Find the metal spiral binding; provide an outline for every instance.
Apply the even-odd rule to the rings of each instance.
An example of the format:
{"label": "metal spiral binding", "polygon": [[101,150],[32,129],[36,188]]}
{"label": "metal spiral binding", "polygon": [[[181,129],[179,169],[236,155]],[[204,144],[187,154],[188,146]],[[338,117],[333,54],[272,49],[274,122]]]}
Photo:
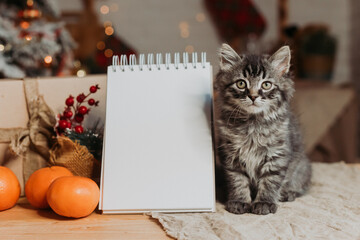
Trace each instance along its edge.
{"label": "metal spiral binding", "polygon": [[[147,58],[145,62],[145,54],[140,54],[138,58],[139,62],[137,66],[137,60],[135,54],[131,54],[128,59],[126,55],[117,56],[115,54],[112,59],[112,69],[115,73],[118,66],[121,71],[126,71],[127,67],[130,71],[134,71],[135,67],[138,67],[140,71],[144,71],[143,70],[145,66],[149,71],[156,70],[161,70],[163,66],[167,70],[171,69],[171,64],[175,69],[179,69],[180,63],[180,53],[176,52],[178,53],[174,53],[174,60],[172,64],[171,53],[165,53],[165,61],[163,64],[163,58],[161,52],[156,54],[155,64],[154,61],[154,54],[151,53],[147,54]],[[198,55],[195,51],[192,54],[191,64],[189,64],[189,54],[186,52],[184,52],[182,58],[183,69],[187,69],[191,66],[196,69],[198,65]],[[201,67],[205,69],[206,63],[206,53],[202,51],[201,56]]]}
{"label": "metal spiral binding", "polygon": [[153,54],[151,53],[152,54],[148,54],[147,59],[147,65],[149,70],[150,70],[151,72],[152,68],[151,66],[153,65]]}
{"label": "metal spiral binding", "polygon": [[197,54],[198,53],[194,52],[192,54],[192,62],[193,68],[196,68],[197,62]]}
{"label": "metal spiral binding", "polygon": [[131,54],[129,57],[129,66],[131,71],[134,71],[134,67],[136,64],[136,58],[135,54]]}
{"label": "metal spiral binding", "polygon": [[112,59],[112,69],[115,73],[116,69],[116,66],[120,65],[119,64],[119,56],[115,55],[114,55]]}
{"label": "metal spiral binding", "polygon": [[189,53],[185,52],[183,54],[183,64],[185,69],[187,69],[188,65],[187,67],[188,64],[188,60],[189,62],[188,57],[189,59],[188,54]]}
{"label": "metal spiral binding", "polygon": [[162,63],[162,54],[161,53],[157,53],[156,56],[156,61],[157,69],[160,70],[160,67]]}
{"label": "metal spiral binding", "polygon": [[128,64],[126,55],[121,55],[120,58],[120,67],[121,71],[125,71],[125,66],[129,65]]}
{"label": "metal spiral binding", "polygon": [[143,69],[143,67],[145,63],[145,55],[144,54],[140,54],[139,57],[139,70],[142,71]]}
{"label": "metal spiral binding", "polygon": [[174,65],[177,70],[178,68],[178,67],[180,60],[180,54],[179,53],[175,53],[174,56]]}
{"label": "metal spiral binding", "polygon": [[201,63],[203,68],[205,68],[206,58],[206,52],[202,52],[201,55]]}
{"label": "metal spiral binding", "polygon": [[166,53],[165,58],[165,66],[168,71],[169,69],[169,65],[171,62],[171,54],[170,53]]}

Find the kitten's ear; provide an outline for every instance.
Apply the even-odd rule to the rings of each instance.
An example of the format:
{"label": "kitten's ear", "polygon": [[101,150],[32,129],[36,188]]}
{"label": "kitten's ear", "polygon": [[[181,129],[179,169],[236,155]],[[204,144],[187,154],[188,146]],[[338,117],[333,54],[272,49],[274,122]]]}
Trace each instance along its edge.
{"label": "kitten's ear", "polygon": [[219,51],[220,63],[220,68],[221,70],[226,71],[230,70],[237,62],[241,60],[240,56],[227,44],[223,43]]}
{"label": "kitten's ear", "polygon": [[289,72],[291,55],[289,46],[283,46],[275,53],[271,56],[269,60],[274,69],[275,69],[280,76],[282,76],[287,73]]}

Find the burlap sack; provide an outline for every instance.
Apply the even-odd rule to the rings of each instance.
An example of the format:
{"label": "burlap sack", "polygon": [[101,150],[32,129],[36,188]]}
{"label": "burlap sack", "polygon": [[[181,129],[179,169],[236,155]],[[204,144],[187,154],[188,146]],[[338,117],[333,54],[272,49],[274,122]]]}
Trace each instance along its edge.
{"label": "burlap sack", "polygon": [[24,88],[29,117],[29,121],[26,128],[22,128],[0,129],[0,143],[9,143],[9,150],[7,153],[6,159],[3,165],[9,167],[16,174],[21,186],[21,195],[24,195],[24,185],[31,174],[38,169],[48,165],[49,153],[49,149],[55,136],[55,133],[53,129],[56,122],[55,115],[45,102],[42,96],[39,96],[37,80],[33,79],[29,80],[25,79],[24,82]]}
{"label": "burlap sack", "polygon": [[89,151],[86,147],[79,144],[64,136],[59,136],[61,137],[57,137],[57,142],[53,146],[50,151],[50,156],[49,161],[51,165],[63,166],[69,169],[74,175],[79,176],[87,177],[95,179],[99,177],[100,171],[100,164]]}

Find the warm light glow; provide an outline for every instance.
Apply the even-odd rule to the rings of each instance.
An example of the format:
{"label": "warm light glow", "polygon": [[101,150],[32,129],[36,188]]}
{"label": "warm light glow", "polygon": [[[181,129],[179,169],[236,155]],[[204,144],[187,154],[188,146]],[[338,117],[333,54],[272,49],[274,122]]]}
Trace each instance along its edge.
{"label": "warm light glow", "polygon": [[109,36],[113,34],[114,33],[114,29],[111,27],[109,26],[105,28],[105,34]]}
{"label": "warm light glow", "polygon": [[20,27],[23,29],[27,29],[30,25],[29,22],[25,21],[23,21],[20,23]]}
{"label": "warm light glow", "polygon": [[199,22],[204,22],[206,18],[204,13],[198,13],[196,16],[196,20]]}
{"label": "warm light glow", "polygon": [[110,49],[106,49],[104,53],[105,56],[109,58],[113,56],[113,51]]}
{"label": "warm light glow", "polygon": [[4,45],[0,44],[0,51],[4,51],[5,47]]}
{"label": "warm light glow", "polygon": [[103,41],[99,41],[97,44],[97,48],[98,50],[102,50],[105,49],[105,43]]}
{"label": "warm light glow", "polygon": [[184,21],[183,21],[179,23],[180,34],[182,38],[188,38],[190,34],[189,30],[189,26],[188,22]]}
{"label": "warm light glow", "polygon": [[114,3],[110,6],[110,10],[113,12],[117,12],[119,7],[118,8],[118,4]]}
{"label": "warm light glow", "polygon": [[77,75],[78,77],[82,77],[86,76],[86,71],[82,69],[81,69],[77,71]]}
{"label": "warm light glow", "polygon": [[194,51],[194,46],[190,45],[188,45],[185,47],[185,51],[189,53],[195,52]]}
{"label": "warm light glow", "polygon": [[186,21],[183,21],[179,23],[179,26],[180,30],[188,29],[189,25]]}
{"label": "warm light glow", "polygon": [[103,14],[108,14],[109,12],[109,7],[106,5],[102,5],[100,8],[100,12]]}
{"label": "warm light glow", "polygon": [[44,61],[46,64],[50,64],[52,61],[52,57],[48,55],[48,57],[47,55],[44,59]]}
{"label": "warm light glow", "polygon": [[190,34],[188,30],[184,30],[182,31],[181,32],[181,37],[184,38],[188,38]]}
{"label": "warm light glow", "polygon": [[29,41],[33,38],[29,35],[26,35],[25,38],[28,42]]}
{"label": "warm light glow", "polygon": [[33,0],[27,0],[27,6],[32,7],[33,5]]}
{"label": "warm light glow", "polygon": [[41,12],[39,10],[33,9],[25,9],[22,14],[22,17],[26,18],[30,18],[32,19],[41,17]]}
{"label": "warm light glow", "polygon": [[110,26],[111,28],[112,24],[110,21],[105,21],[104,24],[104,28],[109,27]]}

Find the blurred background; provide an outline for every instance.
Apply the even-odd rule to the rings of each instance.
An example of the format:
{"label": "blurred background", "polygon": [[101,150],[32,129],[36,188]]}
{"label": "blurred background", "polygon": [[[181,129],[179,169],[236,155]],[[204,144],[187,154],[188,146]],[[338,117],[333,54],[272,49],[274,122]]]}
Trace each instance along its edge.
{"label": "blurred background", "polygon": [[[79,75],[95,73],[105,73],[111,58],[114,54],[182,52],[206,51],[212,64],[216,67],[218,61],[216,52],[221,42],[227,42],[240,52],[271,52],[283,44],[289,44],[293,51],[294,69],[298,78],[324,79],[336,83],[350,82],[352,74],[356,72],[356,64],[352,64],[358,57],[356,49],[359,36],[357,28],[357,1],[317,0],[306,0],[302,1],[288,0],[163,0],[61,0],[0,0],[0,74],[4,77],[17,77],[25,75],[53,75],[76,74],[80,70]],[[53,71],[39,71],[34,68],[35,63],[49,67]],[[19,71],[13,72],[4,69],[5,64]]]}
{"label": "blurred background", "polygon": [[358,150],[357,139],[357,120],[358,104],[356,96],[360,89],[360,82],[356,80],[360,70],[357,64],[360,60],[360,1],[352,0],[299,0],[148,0],[0,0],[0,78],[16,78],[46,76],[70,76],[83,77],[88,75],[105,73],[113,55],[146,53],[207,52],[208,59],[214,67],[214,74],[218,69],[217,48],[225,41],[240,53],[272,53],[285,44],[291,45],[292,53],[292,68],[299,93],[295,101],[299,114],[306,117],[306,140],[320,128],[326,126],[326,129],[317,134],[317,139],[309,151],[314,155],[314,159],[332,158],[338,160],[357,161]]}

